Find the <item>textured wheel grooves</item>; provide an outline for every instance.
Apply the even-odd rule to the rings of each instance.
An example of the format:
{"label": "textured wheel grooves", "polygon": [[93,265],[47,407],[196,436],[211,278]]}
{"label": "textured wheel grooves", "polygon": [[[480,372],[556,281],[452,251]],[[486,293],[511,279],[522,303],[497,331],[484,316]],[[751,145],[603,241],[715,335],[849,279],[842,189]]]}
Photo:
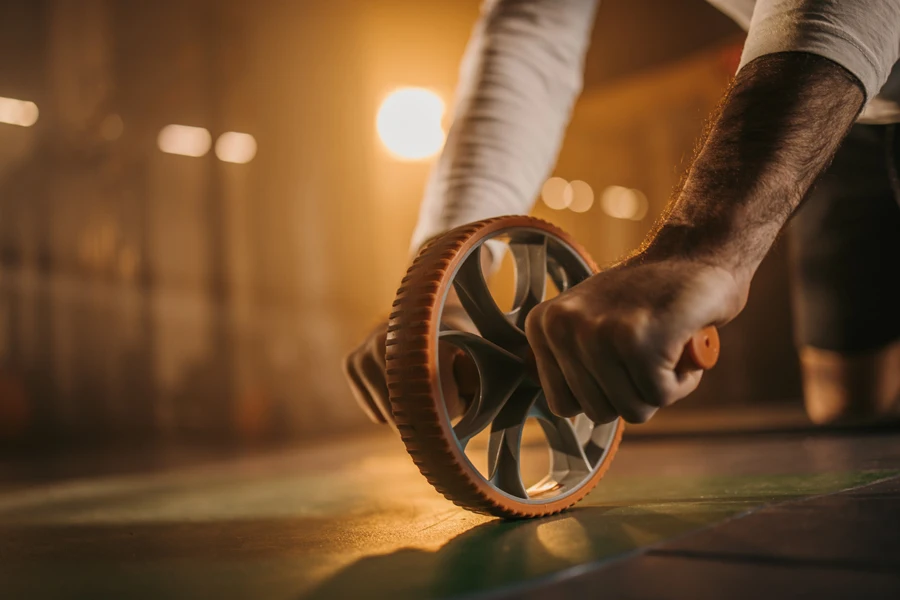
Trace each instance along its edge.
{"label": "textured wheel grooves", "polygon": [[531,217],[516,216],[489,219],[457,228],[434,240],[420,251],[402,280],[390,316],[386,346],[386,373],[393,415],[399,432],[408,452],[419,469],[433,487],[455,504],[476,512],[507,518],[522,518],[554,514],[576,503],[594,487],[608,467],[621,438],[622,426],[618,428],[606,458],[591,481],[561,502],[542,504],[528,504],[512,500],[490,486],[473,467],[456,444],[441,398],[435,353],[440,305],[452,271],[464,253],[483,237],[498,229],[518,226],[538,228],[552,233],[574,247],[596,272],[596,267],[584,250],[555,226]]}

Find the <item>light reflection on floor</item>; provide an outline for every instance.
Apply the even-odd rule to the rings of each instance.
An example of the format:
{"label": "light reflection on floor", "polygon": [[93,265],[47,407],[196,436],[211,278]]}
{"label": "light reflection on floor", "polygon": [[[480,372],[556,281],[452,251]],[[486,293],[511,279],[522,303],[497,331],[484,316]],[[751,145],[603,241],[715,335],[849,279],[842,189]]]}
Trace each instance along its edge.
{"label": "light reflection on floor", "polygon": [[413,598],[455,595],[544,578],[590,562],[608,559],[719,521],[762,504],[843,489],[877,479],[900,466],[900,444],[888,434],[866,438],[796,436],[625,443],[606,480],[576,509],[551,519],[506,523],[462,511],[434,493],[412,464],[398,440],[385,434],[265,456],[147,475],[92,478],[6,491],[0,498],[0,579],[13,597],[32,598],[113,595],[123,598],[194,597],[271,597],[304,598],[368,597]]}

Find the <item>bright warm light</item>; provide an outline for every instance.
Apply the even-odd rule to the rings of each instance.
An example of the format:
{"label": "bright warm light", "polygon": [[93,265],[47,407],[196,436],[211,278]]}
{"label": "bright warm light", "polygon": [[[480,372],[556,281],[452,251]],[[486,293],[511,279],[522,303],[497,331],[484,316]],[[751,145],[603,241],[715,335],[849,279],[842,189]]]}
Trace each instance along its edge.
{"label": "bright warm light", "polygon": [[445,135],[441,122],[445,108],[444,103],[439,96],[430,90],[419,88],[402,88],[390,94],[382,103],[377,113],[376,126],[380,139],[391,154],[402,160],[422,160],[437,154],[443,146]]}
{"label": "bright warm light", "polygon": [[608,215],[614,218],[639,221],[645,217],[648,210],[648,202],[646,196],[638,190],[619,186],[608,186],[601,195],[601,206]]}
{"label": "bright warm light", "polygon": [[192,157],[201,157],[207,154],[211,146],[211,135],[205,128],[171,124],[164,127],[160,132],[158,138],[158,145],[161,151],[166,153]]}
{"label": "bright warm light", "polygon": [[567,208],[572,201],[572,193],[568,183],[565,179],[558,177],[552,177],[545,182],[541,191],[541,196],[544,203],[549,207],[556,210],[561,210]]}
{"label": "bright warm light", "polygon": [[235,132],[226,132],[221,135],[216,142],[215,151],[217,157],[224,162],[243,164],[249,163],[255,157],[257,150],[257,144],[255,138],[250,134]]}
{"label": "bright warm light", "polygon": [[587,211],[592,207],[594,200],[594,194],[590,185],[583,181],[575,180],[568,184],[571,200],[569,205],[569,209],[577,213],[583,213]]}
{"label": "bright warm light", "polygon": [[0,123],[24,127],[30,127],[37,122],[39,115],[39,111],[37,105],[33,102],[0,97]]}

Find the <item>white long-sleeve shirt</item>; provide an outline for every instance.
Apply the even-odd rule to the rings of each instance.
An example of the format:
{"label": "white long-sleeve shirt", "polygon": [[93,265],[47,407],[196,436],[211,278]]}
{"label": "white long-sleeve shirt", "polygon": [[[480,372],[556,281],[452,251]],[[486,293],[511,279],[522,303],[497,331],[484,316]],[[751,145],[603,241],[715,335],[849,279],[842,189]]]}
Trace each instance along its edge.
{"label": "white long-sleeve shirt", "polygon": [[[504,214],[528,214],[555,162],[574,102],[581,91],[584,61],[599,0],[486,0],[461,65],[453,123],[444,149],[429,178],[412,244],[414,251],[426,240],[460,224]],[[862,82],[868,102],[859,122],[876,123],[900,122],[900,67],[896,67],[900,50],[900,0],[708,0],[748,31],[739,69],[759,56],[786,51],[801,51],[823,56],[845,67]]]}

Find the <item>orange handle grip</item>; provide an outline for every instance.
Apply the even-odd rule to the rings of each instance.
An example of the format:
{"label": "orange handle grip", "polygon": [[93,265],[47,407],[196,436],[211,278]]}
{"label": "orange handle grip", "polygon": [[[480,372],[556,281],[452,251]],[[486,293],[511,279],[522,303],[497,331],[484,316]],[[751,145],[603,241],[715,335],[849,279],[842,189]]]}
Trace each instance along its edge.
{"label": "orange handle grip", "polygon": [[688,369],[700,369],[707,370],[712,368],[717,363],[720,352],[720,341],[718,331],[715,326],[709,326],[696,333],[686,345],[681,359],[678,365]]}

